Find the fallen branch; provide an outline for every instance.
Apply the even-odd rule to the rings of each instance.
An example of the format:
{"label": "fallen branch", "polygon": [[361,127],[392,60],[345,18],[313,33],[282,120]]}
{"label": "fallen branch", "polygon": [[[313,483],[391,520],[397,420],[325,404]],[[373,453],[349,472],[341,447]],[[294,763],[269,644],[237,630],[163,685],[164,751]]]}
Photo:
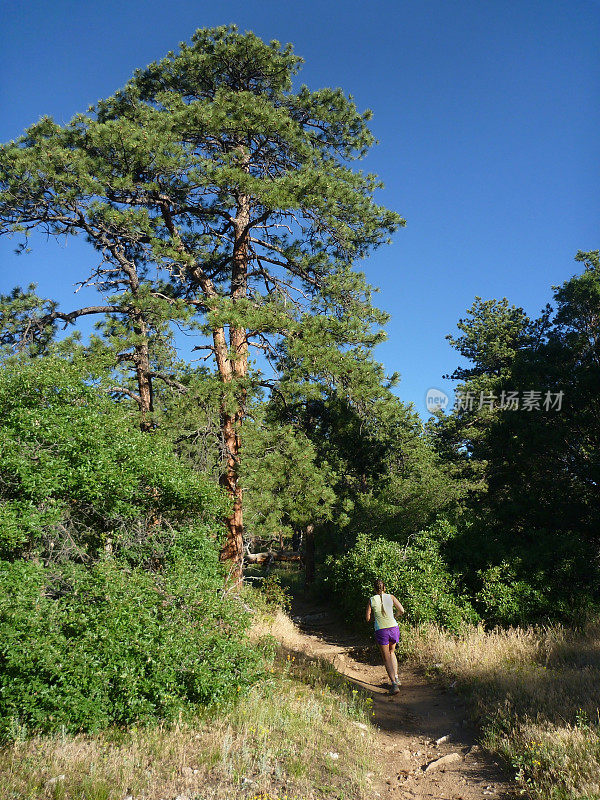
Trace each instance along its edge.
{"label": "fallen branch", "polygon": [[277,552],[273,551],[266,551],[268,552],[254,553],[245,553],[245,561],[252,564],[257,563],[259,564],[274,561],[286,561],[290,562],[295,561],[300,561],[301,557],[300,553],[293,551],[281,551]]}

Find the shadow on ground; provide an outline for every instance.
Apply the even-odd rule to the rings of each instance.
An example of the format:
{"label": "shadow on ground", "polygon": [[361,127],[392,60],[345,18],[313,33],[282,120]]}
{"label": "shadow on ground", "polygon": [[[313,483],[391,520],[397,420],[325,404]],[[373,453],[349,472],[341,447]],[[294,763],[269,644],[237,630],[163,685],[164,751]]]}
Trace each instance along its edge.
{"label": "shadow on ground", "polygon": [[[299,666],[306,674],[301,678],[310,682],[323,667],[314,666],[317,661],[325,662],[331,666],[325,669],[327,681],[347,691],[349,685],[372,699],[373,721],[379,730],[377,759],[394,775],[379,788],[379,797],[401,798],[408,797],[445,799],[483,800],[487,797],[506,798],[513,797],[507,775],[500,765],[477,744],[478,730],[471,720],[465,703],[459,695],[400,661],[401,692],[395,696],[388,693],[389,683],[370,625],[363,631],[350,629],[337,614],[296,598],[292,610],[292,617],[300,632],[298,642],[291,643]],[[428,763],[451,753],[457,758],[455,766],[431,776],[425,772]],[[428,786],[432,793],[404,794],[398,790],[409,792],[418,785],[420,793]]]}

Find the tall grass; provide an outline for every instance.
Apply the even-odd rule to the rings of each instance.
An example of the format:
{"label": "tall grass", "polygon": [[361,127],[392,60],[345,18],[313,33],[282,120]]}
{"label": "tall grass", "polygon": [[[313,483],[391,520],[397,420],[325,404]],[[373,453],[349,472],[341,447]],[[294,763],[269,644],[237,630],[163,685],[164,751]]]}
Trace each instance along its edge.
{"label": "tall grass", "polygon": [[371,733],[351,722],[368,722],[368,703],[328,665],[307,660],[281,648],[268,668],[268,678],[240,694],[239,701],[218,713],[201,715],[193,722],[122,729],[112,728],[96,736],[73,735],[39,737],[15,742],[0,752],[0,798],[7,800],[120,800],[128,796],[156,800],[181,795],[200,800],[253,800],[264,797],[273,800],[368,798],[367,770],[373,768],[367,757]]}
{"label": "tall grass", "polygon": [[457,682],[470,699],[475,713],[484,727],[487,746],[506,757],[513,765],[525,796],[539,800],[598,800],[600,792],[600,620],[592,620],[579,630],[571,630],[559,625],[486,631],[482,626],[466,628],[460,635],[452,635],[433,625],[421,625],[411,630],[404,639],[410,657],[427,669],[436,671]]}

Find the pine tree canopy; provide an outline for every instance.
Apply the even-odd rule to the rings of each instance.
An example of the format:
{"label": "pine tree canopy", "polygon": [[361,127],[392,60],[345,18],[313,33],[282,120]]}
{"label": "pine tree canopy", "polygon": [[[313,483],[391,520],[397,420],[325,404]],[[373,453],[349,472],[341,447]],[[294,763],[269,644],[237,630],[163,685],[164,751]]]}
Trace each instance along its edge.
{"label": "pine tree canopy", "polygon": [[[207,335],[226,326],[245,328],[234,355],[242,356],[249,344],[278,359],[269,335],[275,333],[304,340],[317,369],[323,366],[323,345],[373,346],[380,338],[385,315],[373,308],[365,278],[351,268],[355,261],[386,241],[403,220],[395,213],[373,203],[373,193],[380,185],[375,176],[350,169],[351,160],[363,157],[374,140],[367,124],[371,112],[361,113],[341,89],[292,89],[292,80],[302,64],[289,45],[267,44],[251,33],[242,34],[233,26],[196,31],[191,42],[135,74],[123,89],[62,127],[46,117],[30,127],[22,138],[3,147],[0,157],[2,230],[25,232],[38,225],[55,235],[83,231],[105,258],[101,277],[112,279],[135,268],[142,280],[153,265],[167,272],[171,288],[162,297],[185,297],[205,314]],[[150,314],[160,298],[155,290],[139,302]],[[226,356],[221,368],[235,377],[236,370]]]}

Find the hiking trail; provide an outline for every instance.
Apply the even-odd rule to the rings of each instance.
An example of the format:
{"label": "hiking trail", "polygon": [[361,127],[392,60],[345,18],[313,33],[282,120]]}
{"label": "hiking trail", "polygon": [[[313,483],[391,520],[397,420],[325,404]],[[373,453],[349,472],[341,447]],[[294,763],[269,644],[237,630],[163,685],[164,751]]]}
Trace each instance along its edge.
{"label": "hiking trail", "polygon": [[[352,683],[363,688],[372,699],[374,715],[372,721],[376,727],[375,744],[371,752],[375,767],[371,776],[372,797],[387,800],[489,800],[513,800],[517,795],[516,787],[498,761],[477,743],[477,728],[469,721],[465,703],[455,692],[399,662],[400,694],[388,694],[389,680],[374,641],[368,634],[350,633],[330,611],[319,611],[309,604],[295,599],[292,610],[293,627],[288,625],[281,637],[284,646],[308,656],[327,660]],[[384,779],[376,777],[381,770]]]}

